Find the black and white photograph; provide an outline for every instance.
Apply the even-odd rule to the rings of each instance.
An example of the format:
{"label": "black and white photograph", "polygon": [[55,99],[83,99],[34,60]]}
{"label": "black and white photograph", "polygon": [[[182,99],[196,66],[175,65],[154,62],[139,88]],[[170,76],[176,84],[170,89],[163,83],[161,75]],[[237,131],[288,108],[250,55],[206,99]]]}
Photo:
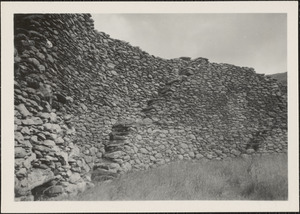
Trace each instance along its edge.
{"label": "black and white photograph", "polygon": [[40,211],[66,212],[188,211],[299,211],[298,90],[298,70],[297,41],[297,18],[297,2],[251,2],[246,10],[242,3],[169,2],[107,3],[26,3],[1,3],[2,23],[1,43],[8,47],[7,52],[1,46],[1,61],[6,63],[1,67],[2,107],[1,157],[2,179],[2,203],[7,211],[23,212],[35,212],[40,205]]}

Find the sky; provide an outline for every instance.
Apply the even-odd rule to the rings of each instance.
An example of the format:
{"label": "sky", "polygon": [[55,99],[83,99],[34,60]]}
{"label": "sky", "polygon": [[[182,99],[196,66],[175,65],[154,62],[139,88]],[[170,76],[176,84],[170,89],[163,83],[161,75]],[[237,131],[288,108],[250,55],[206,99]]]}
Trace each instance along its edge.
{"label": "sky", "polygon": [[254,68],[257,73],[271,74],[285,72],[287,71],[287,18],[286,14],[274,13],[260,13],[244,14],[240,13],[230,14],[214,14],[210,13],[208,14],[92,14],[95,24],[95,28],[99,31],[109,34],[112,38],[127,41],[133,46],[137,46],[152,55],[167,59],[176,58],[184,56],[194,58],[201,57],[208,58],[210,62],[234,64],[234,65]]}

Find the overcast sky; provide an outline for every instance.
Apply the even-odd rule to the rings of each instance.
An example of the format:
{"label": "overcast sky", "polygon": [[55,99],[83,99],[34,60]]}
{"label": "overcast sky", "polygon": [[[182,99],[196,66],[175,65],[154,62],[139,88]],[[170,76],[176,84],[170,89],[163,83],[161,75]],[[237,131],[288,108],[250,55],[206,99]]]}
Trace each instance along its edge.
{"label": "overcast sky", "polygon": [[287,71],[287,20],[286,14],[256,14],[251,14],[92,14],[95,24],[95,28],[100,31],[107,33],[113,38],[127,41],[134,46],[138,46],[143,50],[153,55],[168,59],[184,56],[188,56],[194,58],[201,57],[208,58],[210,62],[227,63],[240,66],[253,67],[257,73],[273,74]]}

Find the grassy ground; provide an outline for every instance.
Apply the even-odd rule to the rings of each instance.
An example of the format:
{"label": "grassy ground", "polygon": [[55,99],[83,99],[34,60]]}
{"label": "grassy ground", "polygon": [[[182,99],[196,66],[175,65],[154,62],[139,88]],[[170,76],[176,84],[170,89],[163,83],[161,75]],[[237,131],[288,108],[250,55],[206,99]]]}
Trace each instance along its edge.
{"label": "grassy ground", "polygon": [[242,158],[219,161],[205,161],[207,160],[195,161],[177,162],[157,168],[146,171],[138,172],[133,172],[123,175],[119,178],[109,182],[96,184],[95,187],[75,197],[64,198],[59,200],[95,201],[100,200],[287,200],[288,193],[287,174],[287,156],[283,154],[274,154],[265,156],[243,159]]}

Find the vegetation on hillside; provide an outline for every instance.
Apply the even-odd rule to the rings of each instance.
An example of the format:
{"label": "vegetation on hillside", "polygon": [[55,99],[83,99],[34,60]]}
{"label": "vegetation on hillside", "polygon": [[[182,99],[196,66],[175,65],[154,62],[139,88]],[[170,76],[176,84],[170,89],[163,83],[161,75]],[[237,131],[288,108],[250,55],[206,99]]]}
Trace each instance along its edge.
{"label": "vegetation on hillside", "polygon": [[287,169],[287,155],[283,154],[273,154],[271,155],[255,156],[247,158],[239,158],[220,161],[214,160],[187,161],[175,162],[161,167],[139,172],[133,172],[125,174],[114,180],[96,184],[95,187],[74,197],[60,198],[58,200],[96,201],[99,200],[287,200],[288,194]]}
{"label": "vegetation on hillside", "polygon": [[280,73],[269,75],[270,76],[275,79],[276,79],[281,83],[283,84],[281,85],[287,86],[287,72],[283,72],[285,73]]}

